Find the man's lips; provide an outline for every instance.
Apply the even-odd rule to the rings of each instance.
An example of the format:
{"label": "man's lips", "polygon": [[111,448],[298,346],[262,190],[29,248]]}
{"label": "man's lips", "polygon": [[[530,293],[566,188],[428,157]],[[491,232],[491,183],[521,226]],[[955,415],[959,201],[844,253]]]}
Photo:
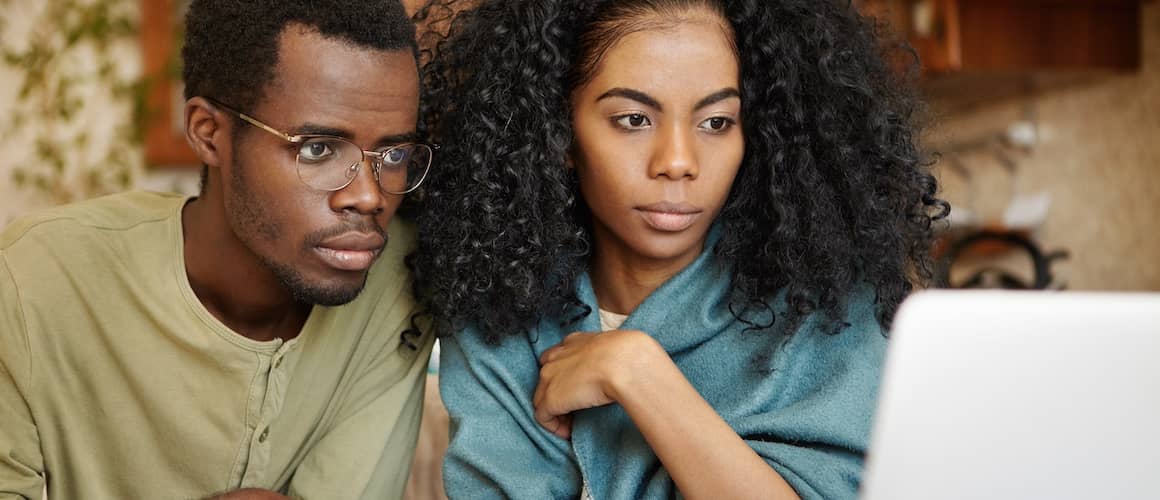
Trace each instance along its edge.
{"label": "man's lips", "polygon": [[351,271],[362,271],[368,269],[381,252],[386,243],[386,239],[381,234],[373,233],[347,232],[324,240],[314,248],[317,254],[330,266],[337,269]]}
{"label": "man's lips", "polygon": [[647,224],[654,229],[665,232],[678,232],[691,227],[704,211],[686,202],[669,202],[665,201],[636,207],[636,210]]}

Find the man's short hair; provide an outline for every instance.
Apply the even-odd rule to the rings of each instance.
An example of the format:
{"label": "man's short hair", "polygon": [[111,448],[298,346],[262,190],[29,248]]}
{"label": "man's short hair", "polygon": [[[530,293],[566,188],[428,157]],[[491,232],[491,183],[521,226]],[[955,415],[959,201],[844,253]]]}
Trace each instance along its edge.
{"label": "man's short hair", "polygon": [[[193,0],[186,16],[185,43],[182,51],[185,97],[203,96],[215,99],[243,111],[249,111],[259,103],[267,85],[272,80],[277,62],[280,35],[288,25],[301,24],[326,36],[349,42],[356,46],[381,50],[416,49],[415,28],[399,0]],[[349,68],[353,74],[361,68]]]}

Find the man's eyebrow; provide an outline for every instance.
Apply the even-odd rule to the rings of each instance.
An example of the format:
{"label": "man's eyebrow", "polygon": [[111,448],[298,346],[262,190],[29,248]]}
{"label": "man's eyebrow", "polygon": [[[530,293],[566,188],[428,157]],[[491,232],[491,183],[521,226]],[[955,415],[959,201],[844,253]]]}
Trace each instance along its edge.
{"label": "man's eyebrow", "polygon": [[663,108],[657,100],[645,93],[637,90],[617,87],[609,90],[598,97],[595,101],[600,101],[607,98],[618,97],[624,98],[636,101],[659,111],[663,111]]}
{"label": "man's eyebrow", "polygon": [[724,100],[731,98],[740,98],[741,96],[739,91],[735,88],[725,88],[707,96],[699,101],[693,110],[698,110]]}
{"label": "man's eyebrow", "polygon": [[[349,141],[353,141],[354,135],[350,131],[311,123],[307,123],[293,131],[292,135],[321,135],[338,137]],[[377,149],[404,143],[416,142],[418,134],[412,131],[407,133],[397,134],[380,137],[375,143],[372,149]]]}
{"label": "man's eyebrow", "polygon": [[418,134],[415,132],[407,132],[409,133],[391,135],[382,137],[375,143],[373,149],[376,150],[386,147],[394,146],[399,144],[416,142],[418,138]]}
{"label": "man's eyebrow", "polygon": [[353,138],[353,134],[346,130],[316,124],[308,122],[293,130],[290,135],[321,135],[332,136],[350,140]]}

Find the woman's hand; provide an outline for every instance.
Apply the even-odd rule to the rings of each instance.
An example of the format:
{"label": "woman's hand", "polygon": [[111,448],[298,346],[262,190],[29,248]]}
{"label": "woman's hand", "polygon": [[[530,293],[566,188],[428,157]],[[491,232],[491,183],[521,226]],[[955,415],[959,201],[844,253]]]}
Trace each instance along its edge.
{"label": "woman's hand", "polygon": [[764,498],[797,499],[798,495],[788,483],[755,452],[701,396],[655,339],[640,331],[618,330],[601,333],[573,333],[541,355],[540,381],[533,399],[536,420],[555,435],[567,439],[571,436],[572,411],[615,403],[621,405],[665,467],[685,498]]}
{"label": "woman's hand", "polygon": [[559,344],[545,351],[540,358],[541,367],[539,382],[533,400],[536,420],[548,430],[561,438],[568,439],[571,433],[571,412],[618,402],[618,389],[639,377],[646,377],[651,373],[650,366],[657,362],[672,362],[661,346],[646,333],[634,330],[615,330],[601,333],[571,333]]}

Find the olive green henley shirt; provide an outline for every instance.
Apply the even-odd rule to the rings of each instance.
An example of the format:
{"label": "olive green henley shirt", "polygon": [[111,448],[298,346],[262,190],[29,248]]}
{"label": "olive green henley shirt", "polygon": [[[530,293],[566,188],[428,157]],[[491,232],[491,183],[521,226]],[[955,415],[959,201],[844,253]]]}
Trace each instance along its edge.
{"label": "olive green henley shirt", "polygon": [[254,341],[233,332],[209,313],[192,291],[185,271],[181,215],[184,196],[129,192],[47,211],[13,222],[0,236],[0,499],[39,498],[44,484],[54,499],[191,499],[244,487],[260,487],[308,499],[399,498],[404,490],[420,422],[426,364],[433,340],[431,334],[406,334],[414,307],[403,258],[413,245],[413,231],[401,222],[391,223],[389,244],[370,272],[364,292],[354,301],[339,307],[314,307],[299,336],[292,340]]}

